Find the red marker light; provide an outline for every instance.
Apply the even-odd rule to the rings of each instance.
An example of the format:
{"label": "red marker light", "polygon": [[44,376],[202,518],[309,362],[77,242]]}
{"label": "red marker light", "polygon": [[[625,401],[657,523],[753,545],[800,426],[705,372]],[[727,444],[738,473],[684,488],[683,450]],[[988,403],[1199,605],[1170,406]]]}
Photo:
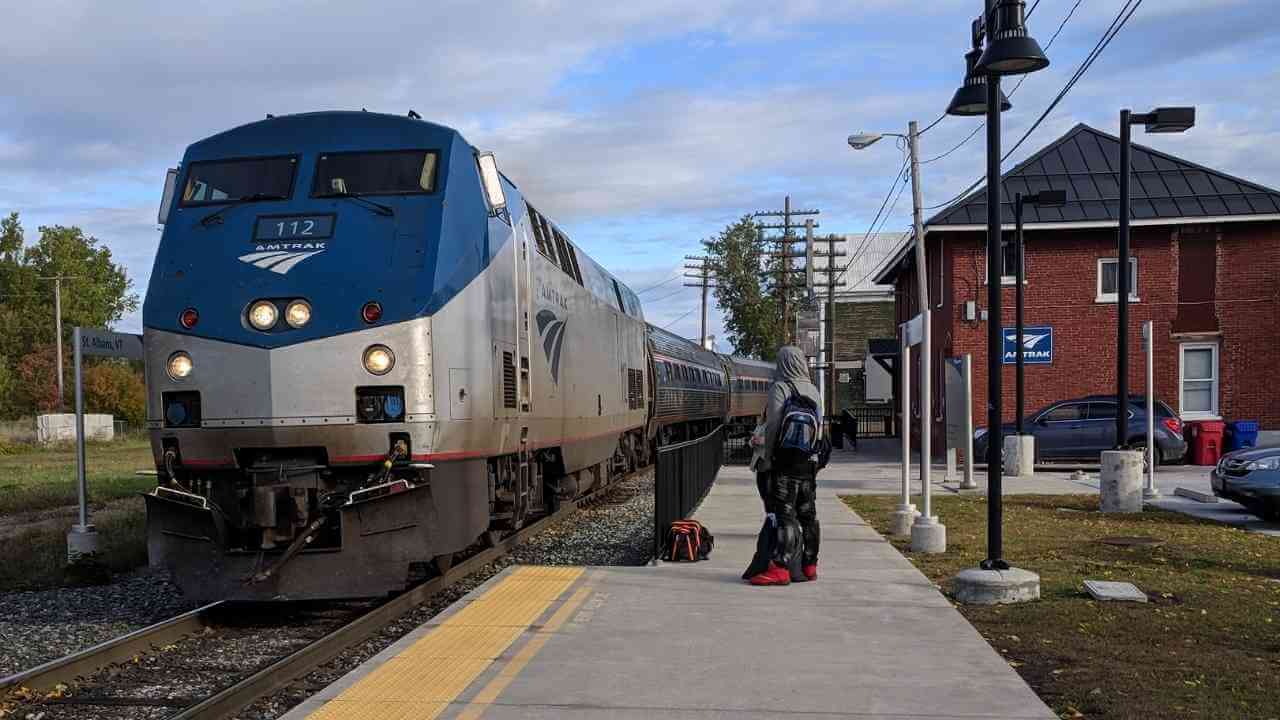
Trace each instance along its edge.
{"label": "red marker light", "polygon": [[198,323],[199,315],[196,309],[192,308],[187,308],[181,312],[179,320],[181,325],[186,329],[191,329]]}
{"label": "red marker light", "polygon": [[380,304],[375,301],[370,301],[363,306],[361,313],[363,320],[370,325],[377,322],[381,319],[383,310]]}

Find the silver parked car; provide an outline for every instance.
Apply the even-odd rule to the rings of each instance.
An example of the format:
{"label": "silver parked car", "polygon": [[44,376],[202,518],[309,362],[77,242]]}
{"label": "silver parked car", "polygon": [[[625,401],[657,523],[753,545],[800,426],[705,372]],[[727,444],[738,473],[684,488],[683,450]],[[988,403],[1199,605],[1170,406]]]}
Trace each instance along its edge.
{"label": "silver parked car", "polygon": [[1265,448],[1247,448],[1231,452],[1222,457],[1211,473],[1211,483],[1214,495],[1239,503],[1266,520],[1280,522],[1280,447]]}

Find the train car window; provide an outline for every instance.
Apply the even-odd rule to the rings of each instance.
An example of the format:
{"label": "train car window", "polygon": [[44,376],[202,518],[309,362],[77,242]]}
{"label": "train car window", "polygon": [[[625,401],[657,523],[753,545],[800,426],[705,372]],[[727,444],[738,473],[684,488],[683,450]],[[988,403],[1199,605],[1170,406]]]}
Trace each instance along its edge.
{"label": "train car window", "polygon": [[424,150],[399,150],[393,151],[326,153],[318,157],[312,191],[312,197],[327,197],[347,195],[395,195],[432,193],[436,188],[437,153]]}
{"label": "train car window", "polygon": [[297,157],[288,156],[193,162],[189,166],[180,205],[191,206],[261,200],[286,200],[291,196],[297,167]]}

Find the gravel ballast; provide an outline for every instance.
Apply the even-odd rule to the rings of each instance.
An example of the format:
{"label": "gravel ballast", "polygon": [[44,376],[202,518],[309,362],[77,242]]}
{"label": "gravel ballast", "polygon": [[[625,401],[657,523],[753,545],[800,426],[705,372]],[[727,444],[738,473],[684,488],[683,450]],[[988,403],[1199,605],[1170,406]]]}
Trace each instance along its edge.
{"label": "gravel ballast", "polygon": [[[171,716],[176,710],[293,651],[356,616],[351,606],[304,617],[292,616],[274,626],[258,617],[244,627],[223,627],[142,658],[128,666],[88,680],[84,687],[71,689],[68,700],[20,706],[5,719],[58,720],[65,718],[155,718]],[[542,530],[498,561],[488,564],[387,626],[376,636],[343,652],[338,658],[252,705],[238,716],[245,720],[274,719],[396,641],[502,570],[516,564],[575,565],[638,565],[649,561],[652,552],[653,472],[637,472],[570,517]],[[0,595],[0,629],[5,641],[0,648],[0,674],[13,673],[171,616],[191,608],[173,586],[158,575],[144,574],[102,587]],[[131,706],[116,703],[131,697],[151,704]],[[91,704],[95,698],[115,698],[110,705]]]}
{"label": "gravel ballast", "polygon": [[193,607],[163,573],[144,570],[106,585],[87,587],[15,592],[0,594],[0,677],[11,675],[174,616]]}

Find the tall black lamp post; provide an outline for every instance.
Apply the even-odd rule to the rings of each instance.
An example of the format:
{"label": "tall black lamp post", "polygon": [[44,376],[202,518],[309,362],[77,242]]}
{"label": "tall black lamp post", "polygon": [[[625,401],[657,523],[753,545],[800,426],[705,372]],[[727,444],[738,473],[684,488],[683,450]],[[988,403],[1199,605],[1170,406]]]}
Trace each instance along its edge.
{"label": "tall black lamp post", "polygon": [[[1028,35],[1025,25],[1025,3],[1021,0],[985,0],[983,14],[972,25],[972,50],[967,60],[987,42],[976,60],[970,60],[965,83],[948,107],[948,113],[956,115],[986,114],[987,165],[988,346],[987,351],[988,377],[988,444],[987,453],[988,493],[988,540],[987,557],[980,565],[985,570],[1003,570],[1009,567],[1003,558],[1002,544],[1002,354],[1003,350],[1000,251],[1001,232],[1000,131],[1000,112],[1008,107],[1008,101],[1000,89],[1001,76],[1030,73],[1047,67],[1049,62],[1037,42]],[[982,105],[960,102],[973,92],[970,87],[978,84],[976,78],[985,74],[986,100]]]}
{"label": "tall black lamp post", "polygon": [[1020,438],[1024,433],[1024,417],[1025,413],[1024,378],[1024,288],[1025,274],[1023,219],[1024,205],[1029,204],[1041,207],[1062,206],[1066,201],[1066,192],[1062,190],[1047,190],[1028,195],[1015,194],[1015,231],[1016,253],[1015,288],[1015,315],[1016,335],[1015,339],[1016,385],[1016,433]]}
{"label": "tall black lamp post", "polygon": [[1181,133],[1195,125],[1195,107],[1168,107],[1143,114],[1124,109],[1120,113],[1120,192],[1117,276],[1118,321],[1117,326],[1117,367],[1115,445],[1116,449],[1126,449],[1128,440],[1128,307],[1130,291],[1130,224],[1131,126],[1135,124],[1144,125],[1147,133]]}

